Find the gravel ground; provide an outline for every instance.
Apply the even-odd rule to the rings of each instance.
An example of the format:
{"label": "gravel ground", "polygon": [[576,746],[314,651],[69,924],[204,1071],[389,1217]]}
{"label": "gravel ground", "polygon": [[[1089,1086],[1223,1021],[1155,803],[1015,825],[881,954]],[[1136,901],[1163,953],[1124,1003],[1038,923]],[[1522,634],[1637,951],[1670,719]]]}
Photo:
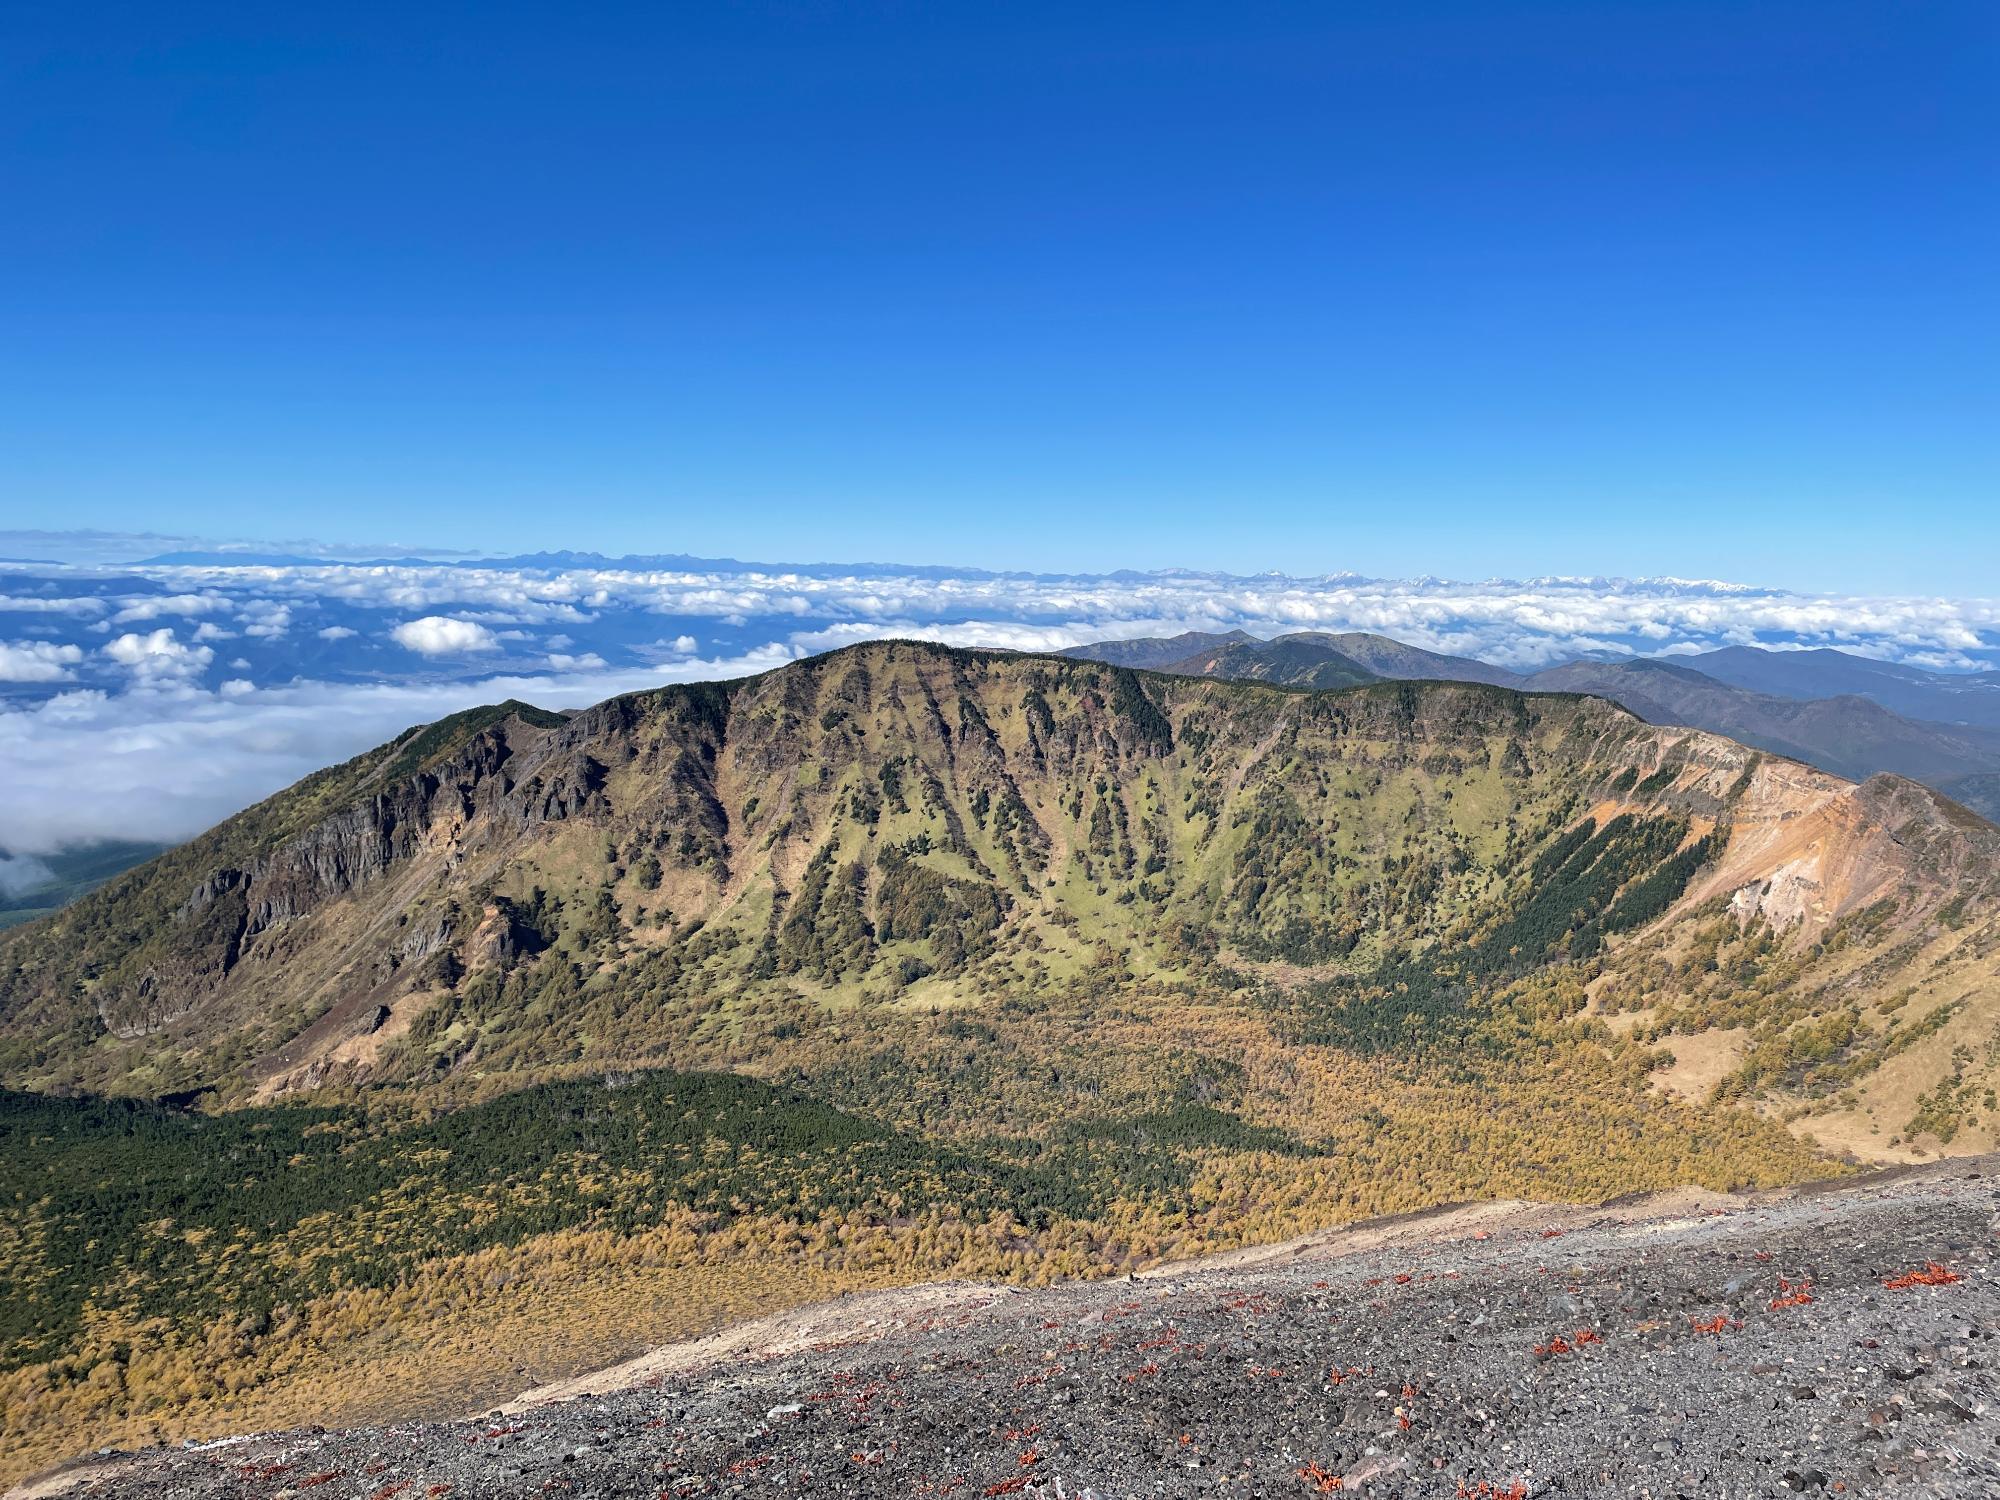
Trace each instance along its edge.
{"label": "gravel ground", "polygon": [[1882,1177],[1857,1186],[1751,1198],[1690,1194],[1588,1210],[1517,1206],[1418,1217],[1147,1277],[1026,1292],[971,1286],[835,1303],[776,1332],[626,1369],[629,1388],[511,1409],[474,1422],[282,1433],[98,1462],[38,1491],[98,1497],[378,1497],[804,1495],[1018,1497],[1237,1496],[1588,1496],[2000,1495],[1996,1250],[2000,1160],[1986,1157]]}

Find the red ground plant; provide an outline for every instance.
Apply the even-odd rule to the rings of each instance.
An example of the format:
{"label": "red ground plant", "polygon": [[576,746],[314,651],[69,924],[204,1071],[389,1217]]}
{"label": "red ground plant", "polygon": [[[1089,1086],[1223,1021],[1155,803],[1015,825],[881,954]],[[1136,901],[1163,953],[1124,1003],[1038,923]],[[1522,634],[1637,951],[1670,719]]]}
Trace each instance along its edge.
{"label": "red ground plant", "polygon": [[1534,1345],[1534,1353],[1539,1358],[1551,1358],[1575,1352],[1589,1345],[1602,1344],[1602,1337],[1594,1329],[1584,1328],[1576,1331],[1572,1339],[1558,1335],[1546,1344]]}
{"label": "red ground plant", "polygon": [[1807,1278],[1795,1283],[1781,1276],[1779,1280],[1779,1295],[1769,1302],[1770,1311],[1809,1305],[1816,1300],[1813,1291],[1813,1279]]}
{"label": "red ground plant", "polygon": [[1960,1282],[1963,1278],[1938,1262],[1931,1260],[1920,1270],[1913,1270],[1885,1280],[1882,1284],[1889,1289],[1904,1289],[1916,1286],[1942,1286]]}

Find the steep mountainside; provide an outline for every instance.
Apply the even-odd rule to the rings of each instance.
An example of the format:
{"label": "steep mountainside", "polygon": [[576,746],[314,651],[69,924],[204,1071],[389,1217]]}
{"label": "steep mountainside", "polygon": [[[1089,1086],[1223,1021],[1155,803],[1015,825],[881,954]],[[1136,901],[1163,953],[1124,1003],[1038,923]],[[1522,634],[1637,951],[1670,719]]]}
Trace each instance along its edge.
{"label": "steep mountainside", "polygon": [[1036,1280],[1109,1271],[1442,1201],[1495,1196],[1597,1198],[1642,1186],[1771,1184],[1837,1170],[1805,1137],[1879,1158],[1992,1143],[2000,962],[2000,832],[1916,784],[1881,776],[1860,785],[1699,732],[1648,725],[1603,700],[1458,683],[1374,682],[1330,693],[1135,671],[1086,661],[876,642],[733,683],[660,688],[565,717],[511,703],[456,716],[310,779],[0,942],[0,1083],[0,1155],[12,1233],[0,1239],[0,1465],[107,1440],[307,1421],[380,1397],[385,1325],[434,1373],[532,1364],[542,1375],[708,1326],[731,1309],[954,1273]]}
{"label": "steep mountainside", "polygon": [[[741,683],[660,689],[565,718],[511,703],[446,720],[298,786],[135,872],[1,948],[6,1082],[164,1093],[205,1086],[230,1099],[338,1078],[428,1080],[442,1073],[541,1072],[573,1061],[640,1061],[662,1041],[635,1017],[582,1028],[594,985],[618,978],[697,1007],[781,989],[801,1004],[955,1005],[1107,965],[1123,980],[1179,974],[1215,955],[1350,976],[1414,962],[1456,974],[1511,972],[1590,952],[1672,907],[1697,866],[1732,869],[1732,900],[1757,880],[1818,890],[1771,938],[1792,950],[1886,899],[1899,942],[1949,907],[1960,926],[1987,919],[1997,832],[1892,779],[1853,787],[1703,734],[1651,727],[1591,698],[1523,696],[1469,685],[1375,685],[1333,695],[1281,692],[1068,662],[892,644],[853,648]],[[1777,788],[1785,821],[1830,829],[1809,874],[1741,861],[1747,814]],[[1544,908],[1550,874],[1574,874],[1603,904]],[[572,987],[562,1007],[517,994],[530,976]],[[1832,878],[1837,859],[1866,874]]]}

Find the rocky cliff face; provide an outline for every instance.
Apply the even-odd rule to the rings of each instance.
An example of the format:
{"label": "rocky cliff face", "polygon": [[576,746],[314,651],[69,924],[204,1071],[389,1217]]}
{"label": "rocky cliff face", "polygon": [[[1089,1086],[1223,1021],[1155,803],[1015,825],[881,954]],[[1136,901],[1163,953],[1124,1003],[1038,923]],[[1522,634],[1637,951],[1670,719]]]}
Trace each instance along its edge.
{"label": "rocky cliff face", "polygon": [[[0,1065],[8,1082],[163,1089],[203,1083],[250,1089],[343,1045],[363,1018],[400,1040],[338,1076],[421,1077],[464,1063],[439,1015],[467,973],[517,994],[621,984],[674,1005],[739,1005],[766,993],[833,1007],[867,998],[951,1006],[1091,968],[1118,985],[1191,982],[1218,962],[1284,984],[1411,963],[1496,973],[1552,962],[1584,962],[1607,981],[1687,960],[1686,934],[1720,916],[1801,959],[1791,984],[1825,991],[1797,1021],[1889,988],[1921,959],[1963,976],[1944,1035],[1988,1023],[1999,833],[1920,787],[1884,776],[1858,786],[1707,734],[1650,726],[1600,700],[1448,682],[1378,684],[1324,694],[1138,673],[1097,663],[891,643],[852,648],[745,681],[638,693],[569,718],[496,711],[449,735],[427,730],[299,786],[0,946]],[[553,1066],[576,1045],[552,1018],[545,1052]],[[1830,941],[1849,959],[1816,968]]]}

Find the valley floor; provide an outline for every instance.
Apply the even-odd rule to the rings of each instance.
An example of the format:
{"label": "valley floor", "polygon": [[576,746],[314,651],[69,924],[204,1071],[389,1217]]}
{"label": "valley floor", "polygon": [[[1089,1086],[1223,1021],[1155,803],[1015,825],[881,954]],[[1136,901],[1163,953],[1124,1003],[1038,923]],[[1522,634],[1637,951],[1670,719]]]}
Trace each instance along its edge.
{"label": "valley floor", "polygon": [[1995,1259],[2000,1159],[1986,1156],[1786,1192],[1730,1196],[1692,1191],[1586,1209],[1498,1203],[1384,1221],[1120,1280],[1025,1291],[958,1283],[850,1298],[776,1317],[537,1393],[476,1421],[269,1434],[181,1450],[97,1459],[13,1492],[96,1497],[391,1497],[799,1495],[1021,1497],[1367,1494],[1416,1497],[2000,1495],[2000,1286]]}

